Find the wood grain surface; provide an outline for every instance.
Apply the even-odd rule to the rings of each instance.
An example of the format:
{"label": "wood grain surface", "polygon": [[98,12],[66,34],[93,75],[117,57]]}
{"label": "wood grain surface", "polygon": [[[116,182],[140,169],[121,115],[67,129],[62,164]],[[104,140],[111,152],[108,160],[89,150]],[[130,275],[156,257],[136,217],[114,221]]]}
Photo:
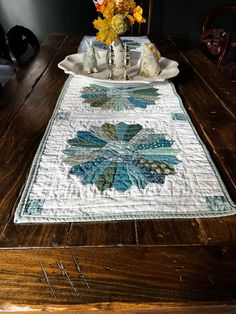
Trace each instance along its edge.
{"label": "wood grain surface", "polygon": [[[39,224],[14,224],[13,220],[15,209],[27,178],[32,161],[67,76],[56,66],[67,54],[75,53],[83,34],[51,34],[43,44],[36,58],[25,68],[19,69],[13,79],[0,92],[0,286],[0,310],[22,311],[41,310],[85,313],[91,309],[103,313],[112,310],[116,313],[236,313],[236,283],[235,268],[236,220],[235,216],[223,217],[216,219],[171,219],[85,223]],[[152,38],[164,56],[178,61],[180,65],[180,75],[173,80],[177,90],[198,132],[209,151],[233,200],[236,201],[236,89],[233,83],[226,80],[213,64],[196,49],[189,49],[183,40],[175,37]]]}
{"label": "wood grain surface", "polygon": [[[203,246],[196,248],[192,246],[181,247],[168,247],[164,248],[158,247],[150,247],[88,248],[8,250],[0,252],[1,264],[0,280],[1,280],[0,292],[2,304],[8,304],[10,310],[10,300],[14,300],[14,306],[24,307],[26,303],[29,309],[74,309],[74,305],[79,309],[117,310],[122,309],[135,310],[141,307],[148,309],[150,302],[150,309],[157,308],[158,303],[164,308],[171,306],[189,305],[194,304],[198,306],[207,302],[209,306],[226,302],[235,309],[235,301],[236,291],[233,287],[235,282],[234,263],[236,251],[231,246],[213,246],[209,247]],[[0,309],[9,309],[5,306],[1,305]],[[187,254],[192,258],[186,259]]]}

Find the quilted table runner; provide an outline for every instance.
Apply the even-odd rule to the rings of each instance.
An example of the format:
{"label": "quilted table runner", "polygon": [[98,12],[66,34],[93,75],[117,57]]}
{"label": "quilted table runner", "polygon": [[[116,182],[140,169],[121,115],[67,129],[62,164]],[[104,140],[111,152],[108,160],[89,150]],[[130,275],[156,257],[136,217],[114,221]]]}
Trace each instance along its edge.
{"label": "quilted table runner", "polygon": [[[168,81],[142,86],[120,86],[108,87],[95,84],[70,75],[59,98],[54,112],[33,162],[27,182],[16,211],[15,223],[101,221],[114,220],[168,218],[216,217],[234,214],[236,210],[206,149],[195,130],[172,83]],[[147,39],[142,37],[138,42],[130,40],[130,45],[135,49],[142,49],[142,45]],[[81,46],[83,50],[84,40]]]}

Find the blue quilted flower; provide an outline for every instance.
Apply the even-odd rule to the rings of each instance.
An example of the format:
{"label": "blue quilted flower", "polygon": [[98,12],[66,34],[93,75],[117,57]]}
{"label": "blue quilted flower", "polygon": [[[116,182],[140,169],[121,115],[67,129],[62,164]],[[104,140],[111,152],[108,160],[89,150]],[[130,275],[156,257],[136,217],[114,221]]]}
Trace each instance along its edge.
{"label": "blue quilted flower", "polygon": [[104,110],[112,109],[118,111],[126,109],[142,108],[146,109],[148,105],[155,105],[155,102],[160,94],[159,94],[157,89],[149,86],[139,87],[109,88],[92,84],[89,86],[84,87],[81,93],[81,97],[84,99],[84,103],[88,104],[92,107],[99,107]]}
{"label": "blue quilted flower", "polygon": [[84,184],[95,184],[100,191],[113,188],[120,192],[124,192],[132,186],[136,186],[140,189],[144,189],[149,183],[164,184],[166,176],[175,174],[174,166],[181,162],[175,157],[180,150],[172,148],[173,140],[166,138],[165,134],[157,134],[151,129],[145,129],[139,124],[128,124],[121,122],[117,124],[104,123],[101,127],[92,126],[89,131],[78,131],[76,138],[68,140],[69,147],[63,152],[68,156],[64,161],[72,166],[69,174],[79,176]]}

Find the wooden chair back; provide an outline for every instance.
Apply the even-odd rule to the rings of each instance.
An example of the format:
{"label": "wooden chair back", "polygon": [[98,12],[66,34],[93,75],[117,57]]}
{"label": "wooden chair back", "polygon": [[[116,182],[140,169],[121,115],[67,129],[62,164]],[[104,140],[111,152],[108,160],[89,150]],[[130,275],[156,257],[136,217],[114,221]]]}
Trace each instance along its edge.
{"label": "wooden chair back", "polygon": [[135,24],[132,28],[130,33],[133,35],[146,35],[150,34],[151,29],[151,25],[153,13],[153,8],[154,0],[137,0],[136,3],[136,4],[141,6],[143,9],[143,16],[146,20],[146,23],[139,24],[135,23]]}
{"label": "wooden chair back", "polygon": [[236,34],[236,30],[231,29],[226,31],[222,26],[212,26],[216,22],[216,18],[219,17],[230,14],[236,14],[236,5],[222,5],[212,10],[205,18],[203,22],[202,28],[202,32],[200,38],[199,48],[214,62],[215,62],[220,69],[224,72],[227,71],[227,75],[232,81],[236,80],[236,62],[229,62],[229,53],[232,54],[233,53],[236,60],[236,48],[234,51],[230,51],[236,47],[236,42],[233,41],[233,34]]}
{"label": "wooden chair back", "polygon": [[[228,14],[236,14],[236,5],[224,5],[216,8],[210,12],[205,18],[203,22],[202,29],[202,33],[200,37],[200,47],[209,57],[211,56],[216,61],[217,65],[221,65],[226,62],[227,57],[230,49],[232,48],[236,48],[236,43],[232,41],[233,30],[228,31],[224,30],[224,28],[220,26],[214,27],[212,25],[216,18],[223,15]],[[236,34],[236,29],[235,32]]]}
{"label": "wooden chair back", "polygon": [[35,57],[40,47],[39,41],[33,32],[27,28],[23,26],[17,25],[13,27],[7,32],[8,44],[10,51],[18,66],[23,66],[25,65]]}

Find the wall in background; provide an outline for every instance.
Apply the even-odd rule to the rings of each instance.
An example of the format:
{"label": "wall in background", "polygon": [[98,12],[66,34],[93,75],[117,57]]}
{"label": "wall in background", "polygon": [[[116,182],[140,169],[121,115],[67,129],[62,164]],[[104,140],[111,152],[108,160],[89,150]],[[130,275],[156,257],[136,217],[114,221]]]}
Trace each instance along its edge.
{"label": "wall in background", "polygon": [[50,32],[80,32],[84,31],[89,32],[93,32],[94,30],[92,23],[93,20],[96,16],[96,12],[92,0],[0,0],[0,22],[6,30],[15,25],[22,25],[32,30],[41,42]]}
{"label": "wall in background", "polygon": [[[51,32],[94,32],[92,21],[97,15],[92,0],[0,0],[0,21],[6,30],[15,25],[22,25],[32,30],[41,41]],[[154,0],[154,17],[151,29],[155,33],[170,33],[183,34],[193,41],[197,40],[201,30],[202,20],[209,10],[221,4],[230,3],[226,0],[200,0],[196,1],[182,0],[175,1],[171,0]],[[236,0],[230,2],[236,4]]]}
{"label": "wall in background", "polygon": [[[236,1],[224,0],[200,0],[196,1],[182,0],[175,1],[167,0],[163,0],[161,1],[162,7],[162,13],[163,13],[160,17],[161,21],[159,26],[161,31],[167,33],[174,33],[186,35],[190,39],[196,41],[199,37],[201,30],[201,26],[205,16],[213,9],[220,5],[227,4],[232,4],[236,5]],[[236,33],[236,18],[234,14],[228,15],[223,18],[218,18],[217,22],[219,19],[224,20],[223,26],[232,30],[232,24],[234,24],[233,28]],[[153,0],[157,3],[161,0],[159,0]]]}

